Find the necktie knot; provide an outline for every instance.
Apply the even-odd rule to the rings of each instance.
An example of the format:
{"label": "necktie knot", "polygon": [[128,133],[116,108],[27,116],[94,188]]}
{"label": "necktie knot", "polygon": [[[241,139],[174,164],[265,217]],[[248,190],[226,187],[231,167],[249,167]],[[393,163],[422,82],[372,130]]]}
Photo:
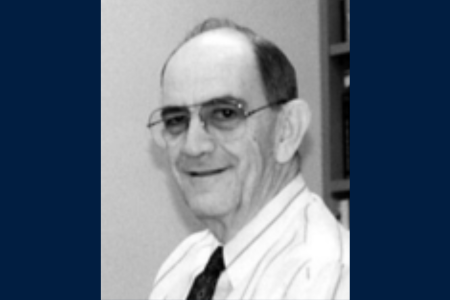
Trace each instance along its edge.
{"label": "necktie knot", "polygon": [[225,266],[223,256],[223,247],[218,247],[211,256],[205,269],[205,272],[217,273],[220,274],[225,268]]}

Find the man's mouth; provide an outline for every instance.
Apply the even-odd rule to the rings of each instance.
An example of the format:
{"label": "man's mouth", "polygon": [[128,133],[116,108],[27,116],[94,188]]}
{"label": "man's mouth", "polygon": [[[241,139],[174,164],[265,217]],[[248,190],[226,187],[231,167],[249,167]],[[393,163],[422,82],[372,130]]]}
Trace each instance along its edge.
{"label": "man's mouth", "polygon": [[187,172],[190,176],[195,177],[204,177],[217,175],[222,173],[226,171],[227,169],[228,168],[223,168],[221,169],[208,170],[196,171],[189,171]]}

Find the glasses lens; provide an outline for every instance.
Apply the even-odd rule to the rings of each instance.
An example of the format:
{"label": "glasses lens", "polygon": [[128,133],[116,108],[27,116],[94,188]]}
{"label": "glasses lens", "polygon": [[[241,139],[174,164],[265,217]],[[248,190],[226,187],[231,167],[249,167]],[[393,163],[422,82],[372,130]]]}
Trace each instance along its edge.
{"label": "glasses lens", "polygon": [[187,108],[177,107],[169,107],[161,110],[161,119],[164,125],[165,133],[172,137],[176,137],[184,133],[187,129],[189,125],[190,119],[190,113]]}
{"label": "glasses lens", "polygon": [[190,114],[188,108],[178,107],[167,107],[153,112],[149,121],[149,127],[151,131],[152,136],[156,144],[161,147],[166,147],[166,143],[173,140],[183,134],[187,129],[189,125]]}
{"label": "glasses lens", "polygon": [[207,123],[209,127],[222,131],[232,131],[238,128],[242,123],[245,119],[245,113],[243,105],[235,102],[227,101],[221,101],[219,102],[214,102],[204,105],[202,109],[202,116],[203,120]]}
{"label": "glasses lens", "polygon": [[[204,124],[207,132],[216,138],[223,141],[230,141],[238,138],[245,132],[246,122],[245,104],[238,101],[228,100],[214,100],[200,105],[199,117]],[[155,142],[161,147],[166,147],[168,143],[172,143],[176,141],[186,133],[190,125],[191,113],[189,107],[166,107],[154,112],[151,116],[149,125]]]}

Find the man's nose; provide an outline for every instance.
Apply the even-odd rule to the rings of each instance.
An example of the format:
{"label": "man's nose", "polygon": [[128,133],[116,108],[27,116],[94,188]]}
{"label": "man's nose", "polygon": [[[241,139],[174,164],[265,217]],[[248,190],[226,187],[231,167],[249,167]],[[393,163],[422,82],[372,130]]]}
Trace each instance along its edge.
{"label": "man's nose", "polygon": [[206,125],[197,117],[193,117],[190,122],[189,127],[186,133],[185,139],[182,147],[182,151],[186,154],[193,156],[197,156],[214,151],[215,147],[215,143],[214,139],[206,130]]}

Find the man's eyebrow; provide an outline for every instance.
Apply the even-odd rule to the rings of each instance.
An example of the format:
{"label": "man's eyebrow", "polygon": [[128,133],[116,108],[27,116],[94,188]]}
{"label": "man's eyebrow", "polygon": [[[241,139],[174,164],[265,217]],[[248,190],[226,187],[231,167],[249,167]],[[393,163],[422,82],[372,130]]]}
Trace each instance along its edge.
{"label": "man's eyebrow", "polygon": [[229,101],[234,102],[238,102],[242,103],[247,104],[247,101],[241,98],[230,95],[226,95],[222,96],[214,97],[200,103],[195,104],[191,105],[169,105],[160,107],[160,109],[164,111],[183,110],[191,106],[197,106],[209,103],[220,102],[225,102]]}
{"label": "man's eyebrow", "polygon": [[208,100],[203,103],[214,102],[219,102],[234,101],[243,103],[247,103],[248,102],[241,98],[240,98],[230,95],[225,95],[223,96],[215,97]]}

